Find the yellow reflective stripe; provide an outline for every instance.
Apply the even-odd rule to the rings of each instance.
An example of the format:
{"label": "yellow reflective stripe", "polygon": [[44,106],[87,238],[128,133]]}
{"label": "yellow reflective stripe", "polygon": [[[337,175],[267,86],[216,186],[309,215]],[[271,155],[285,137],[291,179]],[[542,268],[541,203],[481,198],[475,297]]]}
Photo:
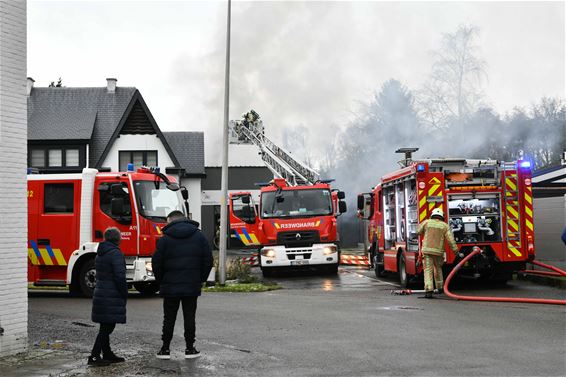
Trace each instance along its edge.
{"label": "yellow reflective stripe", "polygon": [[235,232],[234,230],[236,236],[243,244],[247,246],[247,239],[241,235],[235,230]]}
{"label": "yellow reflective stripe", "polygon": [[61,266],[66,266],[67,264],[65,258],[64,258],[60,249],[52,249],[53,252],[57,261],[57,264]]}
{"label": "yellow reflective stripe", "polygon": [[426,197],[424,197],[420,199],[419,204],[419,208],[422,208],[426,203]]}
{"label": "yellow reflective stripe", "polygon": [[441,186],[439,185],[433,185],[429,190],[428,192],[428,196],[432,196],[438,189]]}
{"label": "yellow reflective stripe", "polygon": [[426,215],[426,211],[421,211],[420,214],[419,218],[421,222],[425,219]]}
{"label": "yellow reflective stripe", "polygon": [[532,198],[529,194],[525,194],[525,199],[528,203],[532,205]]}
{"label": "yellow reflective stripe", "polygon": [[511,180],[513,179],[507,178],[506,179],[506,183],[514,192],[517,188],[516,184]]}
{"label": "yellow reflective stripe", "polygon": [[511,220],[508,219],[508,224],[514,229],[512,230],[518,231],[519,229],[518,225],[515,221]]}
{"label": "yellow reflective stripe", "polygon": [[430,181],[429,179],[429,183],[435,184],[440,183],[440,181],[437,177],[433,177]]}
{"label": "yellow reflective stripe", "polygon": [[516,256],[519,257],[523,256],[522,255],[517,248],[516,248],[510,244],[508,244],[508,246],[509,250]]}
{"label": "yellow reflective stripe", "polygon": [[37,257],[33,248],[28,248],[28,256],[30,260],[33,265],[39,265],[39,261]]}
{"label": "yellow reflective stripe", "polygon": [[534,227],[533,228],[533,223],[529,220],[527,218],[526,223],[526,224],[529,229],[529,230],[533,231]]}
{"label": "yellow reflective stripe", "polygon": [[533,212],[532,211],[529,207],[525,207],[525,211],[528,216],[531,217],[533,216]]}
{"label": "yellow reflective stripe", "polygon": [[518,218],[519,216],[518,212],[511,206],[509,205],[507,205],[507,211],[512,215],[514,216],[512,217]]}
{"label": "yellow reflective stripe", "polygon": [[253,234],[250,234],[250,238],[251,238],[253,244],[259,244],[259,241],[255,235],[256,234],[251,233]]}
{"label": "yellow reflective stripe", "polygon": [[40,253],[45,265],[53,265],[53,262],[50,257],[47,250],[45,248],[41,248],[40,250],[39,248]]}

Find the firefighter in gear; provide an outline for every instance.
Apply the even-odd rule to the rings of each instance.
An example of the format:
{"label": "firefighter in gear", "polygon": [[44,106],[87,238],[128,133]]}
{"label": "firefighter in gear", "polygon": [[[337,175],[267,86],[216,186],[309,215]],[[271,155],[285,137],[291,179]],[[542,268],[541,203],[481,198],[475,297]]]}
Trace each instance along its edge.
{"label": "firefighter in gear", "polygon": [[[444,246],[445,240],[448,241],[449,245],[454,252],[459,252],[452,232],[448,224],[444,220],[444,214],[441,208],[437,208],[432,211],[431,218],[426,220],[420,224],[417,231],[419,235],[424,235],[421,249],[424,271],[425,298],[432,298],[434,286],[436,282],[436,288],[441,294],[443,290],[443,281],[442,266],[444,262]],[[433,282],[433,274],[434,276],[434,283]]]}

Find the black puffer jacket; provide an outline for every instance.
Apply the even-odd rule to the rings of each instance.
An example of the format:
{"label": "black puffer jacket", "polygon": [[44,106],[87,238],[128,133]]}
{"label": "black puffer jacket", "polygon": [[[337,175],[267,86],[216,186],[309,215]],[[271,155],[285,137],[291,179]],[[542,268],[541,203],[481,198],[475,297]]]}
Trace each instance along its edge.
{"label": "black puffer jacket", "polygon": [[96,273],[96,285],[93,296],[92,321],[99,323],[126,323],[126,305],[128,289],[126,279],[126,269],[124,257],[118,246],[110,242],[105,241],[99,244],[95,261]]}
{"label": "black puffer jacket", "polygon": [[213,259],[210,245],[195,223],[187,219],[180,219],[172,222],[163,228],[164,235],[157,243],[157,248],[152,259],[153,271],[157,281],[160,285],[160,295],[166,297],[200,296],[202,283],[206,281],[213,264]]}

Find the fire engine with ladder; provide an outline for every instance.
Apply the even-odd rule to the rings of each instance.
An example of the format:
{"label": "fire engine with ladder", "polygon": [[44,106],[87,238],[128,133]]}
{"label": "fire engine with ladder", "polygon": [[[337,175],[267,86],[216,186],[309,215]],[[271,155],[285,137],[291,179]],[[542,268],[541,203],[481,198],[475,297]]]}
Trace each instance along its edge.
{"label": "fire engine with ladder", "polygon": [[259,248],[259,263],[264,275],[269,275],[276,269],[286,267],[300,268],[311,267],[319,267],[331,273],[337,273],[340,260],[340,243],[337,228],[337,217],[346,211],[345,197],[344,192],[332,189],[330,185],[331,180],[321,180],[318,173],[296,159],[265,136],[263,124],[258,114],[252,110],[240,120],[230,122],[233,143],[251,143],[259,148],[261,157],[275,177],[271,182],[261,184],[259,203],[256,207],[251,192],[237,192],[229,194],[230,231],[246,246]]}
{"label": "fire engine with ladder", "polygon": [[421,241],[417,234],[418,224],[428,218],[435,208],[441,208],[458,244],[459,252],[455,253],[446,246],[446,270],[453,267],[477,246],[483,251],[469,260],[461,271],[460,275],[503,282],[511,278],[512,273],[524,269],[527,262],[532,261],[535,257],[531,176],[530,161],[502,162],[493,160],[444,158],[412,160],[412,154],[419,148],[401,148],[396,152],[405,154],[405,159],[400,162],[401,169],[383,176],[371,192],[358,195],[358,218],[369,220],[368,233],[369,246],[368,255],[378,277],[388,272],[398,273],[402,285],[406,287],[417,277],[422,276],[422,265],[419,259],[419,249]]}
{"label": "fire engine with ladder", "polygon": [[161,228],[166,225],[166,216],[170,211],[179,210],[188,213],[188,190],[175,182],[174,178],[160,173],[158,168],[141,168],[137,170],[130,164],[127,172],[103,172],[87,168],[78,174],[33,174],[32,170],[28,171],[28,281],[36,286],[69,286],[71,293],[92,296],[96,281],[94,261],[98,245],[102,241],[105,228],[115,227],[120,230],[122,239],[120,248],[125,257],[128,283],[144,294],[155,293],[158,289],[152,272],[151,259],[157,240],[162,235]]}

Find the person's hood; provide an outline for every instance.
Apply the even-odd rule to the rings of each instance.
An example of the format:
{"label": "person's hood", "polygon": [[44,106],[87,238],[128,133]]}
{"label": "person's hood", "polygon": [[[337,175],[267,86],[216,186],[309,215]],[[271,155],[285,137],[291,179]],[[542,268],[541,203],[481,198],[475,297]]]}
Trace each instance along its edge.
{"label": "person's hood", "polygon": [[180,239],[187,238],[191,237],[198,229],[198,223],[187,219],[180,219],[172,222],[166,225],[163,229],[163,233],[171,237]]}
{"label": "person's hood", "polygon": [[111,242],[107,241],[104,241],[100,243],[97,250],[97,255],[101,256],[106,254],[112,250],[117,249],[119,250],[117,245]]}

